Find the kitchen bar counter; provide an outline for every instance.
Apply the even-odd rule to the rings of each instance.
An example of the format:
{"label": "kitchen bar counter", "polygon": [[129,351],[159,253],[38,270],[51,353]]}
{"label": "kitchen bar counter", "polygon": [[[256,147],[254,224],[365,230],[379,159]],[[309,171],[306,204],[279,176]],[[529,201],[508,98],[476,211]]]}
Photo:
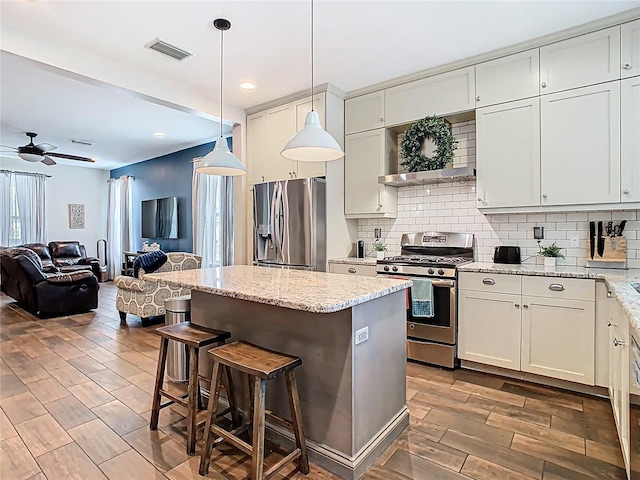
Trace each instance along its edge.
{"label": "kitchen bar counter", "polygon": [[146,279],[163,281],[176,286],[184,286],[194,290],[260,303],[317,313],[332,313],[411,287],[411,281],[386,278],[356,277],[349,277],[322,272],[313,272],[298,270],[236,265],[231,266],[145,275]]}
{"label": "kitchen bar counter", "polygon": [[475,262],[458,267],[458,271],[465,272],[493,273],[555,277],[592,279],[605,281],[611,291],[619,301],[629,318],[630,322],[640,337],[640,294],[631,286],[631,282],[640,282],[640,269],[605,269],[568,266],[545,267],[544,265],[530,264],[523,264],[517,265],[486,263]]}
{"label": "kitchen bar counter", "polygon": [[[340,477],[349,480],[358,479],[408,425],[409,417],[406,401],[406,289],[411,285],[410,281],[250,266],[229,266],[220,268],[149,274],[147,278],[191,288],[191,321],[196,324],[231,332],[233,340],[244,340],[267,348],[302,357],[303,364],[296,372],[304,427],[310,459]],[[267,388],[267,408],[282,417],[289,418],[288,403],[283,382],[276,380]],[[292,435],[279,426],[268,423],[268,437],[287,448],[292,447]],[[210,375],[211,366],[203,350],[200,354],[201,373]],[[239,391],[244,384],[238,380]]]}

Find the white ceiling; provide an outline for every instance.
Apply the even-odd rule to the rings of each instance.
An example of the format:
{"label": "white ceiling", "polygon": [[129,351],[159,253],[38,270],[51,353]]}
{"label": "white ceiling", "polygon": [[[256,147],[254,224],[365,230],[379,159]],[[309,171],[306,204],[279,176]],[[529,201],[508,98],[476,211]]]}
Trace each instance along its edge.
{"label": "white ceiling", "polygon": [[[22,145],[26,129],[40,133],[38,140],[58,145],[60,152],[101,157],[100,168],[137,161],[215,139],[218,133],[212,121],[219,112],[219,34],[210,23],[217,17],[229,18],[233,26],[225,35],[225,93],[225,117],[241,122],[241,110],[310,87],[310,2],[306,0],[274,1],[74,1],[0,1],[0,37],[2,49],[99,80],[92,85],[47,71],[33,70],[33,64],[1,58],[2,144]],[[315,84],[330,83],[346,92],[544,35],[640,6],[640,0],[614,1],[346,1],[315,0]],[[196,54],[192,58],[180,63],[143,47],[156,36]],[[93,154],[71,148],[70,137],[96,141]],[[243,91],[238,84],[247,79],[257,84],[255,91]],[[167,131],[167,138],[161,141],[149,136],[157,130]],[[195,110],[207,114],[204,120],[186,112]],[[104,83],[120,86],[115,92],[104,88]],[[183,111],[156,103],[181,105]],[[122,95],[123,91],[138,92],[134,95]]]}

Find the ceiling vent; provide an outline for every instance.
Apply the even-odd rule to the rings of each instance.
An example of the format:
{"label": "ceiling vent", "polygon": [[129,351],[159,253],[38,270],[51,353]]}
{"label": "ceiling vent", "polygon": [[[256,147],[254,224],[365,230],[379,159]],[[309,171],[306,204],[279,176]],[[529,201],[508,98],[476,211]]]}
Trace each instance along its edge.
{"label": "ceiling vent", "polygon": [[144,46],[146,47],[180,61],[184,60],[193,56],[194,54],[175,46],[168,43],[158,38],[157,38]]}
{"label": "ceiling vent", "polygon": [[85,146],[93,146],[94,144],[94,142],[85,140],[73,139],[71,139],[69,143],[82,145]]}

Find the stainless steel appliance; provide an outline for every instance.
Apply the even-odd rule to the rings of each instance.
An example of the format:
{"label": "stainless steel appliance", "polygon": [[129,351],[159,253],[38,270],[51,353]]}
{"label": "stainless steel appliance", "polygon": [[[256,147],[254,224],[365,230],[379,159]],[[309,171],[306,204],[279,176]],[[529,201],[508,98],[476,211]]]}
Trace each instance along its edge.
{"label": "stainless steel appliance", "polygon": [[428,277],[432,279],[433,291],[433,306],[434,316],[430,318],[414,318],[412,314],[410,292],[407,304],[407,359],[454,368],[458,365],[456,356],[457,330],[456,291],[456,267],[473,261],[473,234],[442,232],[422,232],[402,234],[400,256],[386,258],[377,262],[377,273],[383,275],[390,275],[404,278],[419,277]]}
{"label": "stainless steel appliance", "polygon": [[325,178],[304,178],[256,184],[253,190],[254,264],[262,266],[326,271],[326,187]]}

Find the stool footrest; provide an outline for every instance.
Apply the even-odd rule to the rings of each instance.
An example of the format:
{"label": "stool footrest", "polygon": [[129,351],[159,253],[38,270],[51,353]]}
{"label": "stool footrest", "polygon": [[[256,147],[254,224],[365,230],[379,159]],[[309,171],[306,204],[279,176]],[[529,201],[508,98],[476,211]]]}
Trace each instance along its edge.
{"label": "stool footrest", "polygon": [[270,411],[266,410],[265,415],[270,419],[279,425],[283,427],[287,428],[291,430],[293,428],[293,424],[292,422],[281,417],[275,415]]}
{"label": "stool footrest", "polygon": [[186,408],[188,408],[189,407],[188,402],[184,400],[188,394],[179,397],[172,394],[164,390],[160,389],[159,392],[161,395],[166,397],[172,400],[172,402],[167,403],[159,408],[163,408],[174,403],[180,404]]}
{"label": "stool footrest", "polygon": [[277,472],[282,468],[288,463],[293,460],[301,456],[301,451],[298,447],[289,454],[283,458],[277,463],[268,469],[264,474],[264,478],[265,480]]}
{"label": "stool footrest", "polygon": [[253,452],[253,447],[247,443],[233,435],[232,433],[221,428],[216,425],[211,425],[211,431],[248,455],[251,456]]}

